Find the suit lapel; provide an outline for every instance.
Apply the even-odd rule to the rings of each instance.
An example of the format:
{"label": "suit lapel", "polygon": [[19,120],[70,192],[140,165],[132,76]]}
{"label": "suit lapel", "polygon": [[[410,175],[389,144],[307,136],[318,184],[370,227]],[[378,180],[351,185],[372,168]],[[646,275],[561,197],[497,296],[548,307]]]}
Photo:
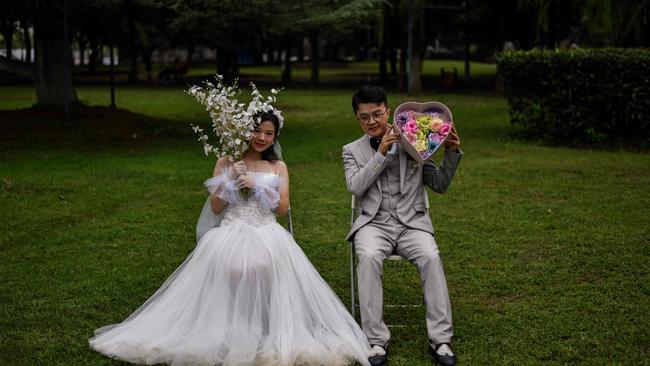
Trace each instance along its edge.
{"label": "suit lapel", "polygon": [[366,165],[370,159],[371,159],[374,154],[374,150],[373,152],[371,145],[370,147],[369,137],[368,135],[364,135],[360,140],[361,140],[359,145],[363,160],[363,164]]}
{"label": "suit lapel", "polygon": [[400,192],[404,191],[403,186],[404,188],[404,184],[407,167],[407,159],[406,155],[407,153],[399,145],[398,149],[399,153],[399,161],[400,183]]}
{"label": "suit lapel", "polygon": [[[375,153],[370,144],[369,137],[366,133],[362,138],[358,140],[360,142],[358,143],[360,154],[360,159],[365,167],[369,161]],[[380,182],[380,178],[375,181],[380,192],[382,191]]]}

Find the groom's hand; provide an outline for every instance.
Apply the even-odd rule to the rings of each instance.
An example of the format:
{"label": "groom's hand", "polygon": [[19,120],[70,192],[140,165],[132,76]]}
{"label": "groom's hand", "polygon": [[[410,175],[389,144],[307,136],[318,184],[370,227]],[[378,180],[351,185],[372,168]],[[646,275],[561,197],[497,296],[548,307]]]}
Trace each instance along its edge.
{"label": "groom's hand", "polygon": [[455,125],[452,123],[451,131],[450,132],[447,139],[445,141],[445,148],[455,152],[461,144],[459,136],[455,128]]}
{"label": "groom's hand", "polygon": [[391,148],[393,144],[399,140],[399,135],[393,133],[393,129],[391,125],[387,125],[387,130],[383,136],[381,140],[380,144],[378,148],[378,152],[385,156],[387,153]]}

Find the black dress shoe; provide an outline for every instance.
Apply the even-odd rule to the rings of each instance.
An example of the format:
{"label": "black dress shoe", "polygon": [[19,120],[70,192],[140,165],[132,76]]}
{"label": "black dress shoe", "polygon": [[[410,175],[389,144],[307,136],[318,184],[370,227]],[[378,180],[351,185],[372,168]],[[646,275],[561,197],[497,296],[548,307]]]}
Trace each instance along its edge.
{"label": "black dress shoe", "polygon": [[[371,355],[367,358],[371,366],[383,366],[387,365],[388,351],[388,346],[371,345]],[[376,347],[380,348],[382,350],[377,350]],[[379,352],[372,352],[374,351],[381,351]]]}
{"label": "black dress shoe", "polygon": [[[439,343],[435,345],[429,344],[429,351],[435,362],[441,365],[446,366],[456,366],[456,357],[453,352],[449,343]],[[437,353],[444,344],[448,347],[448,352]]]}

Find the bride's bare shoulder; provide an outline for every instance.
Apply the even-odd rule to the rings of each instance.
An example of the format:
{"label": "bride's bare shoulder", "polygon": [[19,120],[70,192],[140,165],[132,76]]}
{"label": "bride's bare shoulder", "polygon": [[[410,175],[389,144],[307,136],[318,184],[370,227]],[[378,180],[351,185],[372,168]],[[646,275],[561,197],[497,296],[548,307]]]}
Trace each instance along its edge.
{"label": "bride's bare shoulder", "polygon": [[278,174],[282,175],[286,175],[288,171],[288,170],[287,166],[285,162],[281,160],[278,160],[270,163],[274,171]]}
{"label": "bride's bare shoulder", "polygon": [[274,167],[282,167],[286,168],[287,167],[285,162],[281,160],[277,160],[269,163]]}

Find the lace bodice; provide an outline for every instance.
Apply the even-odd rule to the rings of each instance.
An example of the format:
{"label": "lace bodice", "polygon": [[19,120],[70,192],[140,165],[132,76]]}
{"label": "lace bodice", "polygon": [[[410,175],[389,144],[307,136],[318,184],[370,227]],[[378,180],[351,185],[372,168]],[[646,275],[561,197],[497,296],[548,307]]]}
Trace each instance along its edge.
{"label": "lace bodice", "polygon": [[225,210],[224,218],[221,223],[221,226],[225,226],[239,220],[245,221],[248,225],[261,226],[276,222],[276,216],[272,211],[264,210],[259,207],[258,201],[252,199],[243,204],[228,206]]}
{"label": "lace bodice", "polygon": [[252,177],[255,183],[255,187],[246,199],[236,187],[235,182],[231,180],[229,175],[230,171],[228,168],[223,171],[221,175],[206,180],[204,184],[210,192],[215,194],[228,203],[228,205],[225,210],[221,226],[227,225],[239,220],[244,221],[248,224],[258,226],[265,225],[276,222],[275,214],[273,211],[277,206],[280,198],[279,189],[282,183],[282,178],[278,175],[272,172],[252,172],[246,173]]}

